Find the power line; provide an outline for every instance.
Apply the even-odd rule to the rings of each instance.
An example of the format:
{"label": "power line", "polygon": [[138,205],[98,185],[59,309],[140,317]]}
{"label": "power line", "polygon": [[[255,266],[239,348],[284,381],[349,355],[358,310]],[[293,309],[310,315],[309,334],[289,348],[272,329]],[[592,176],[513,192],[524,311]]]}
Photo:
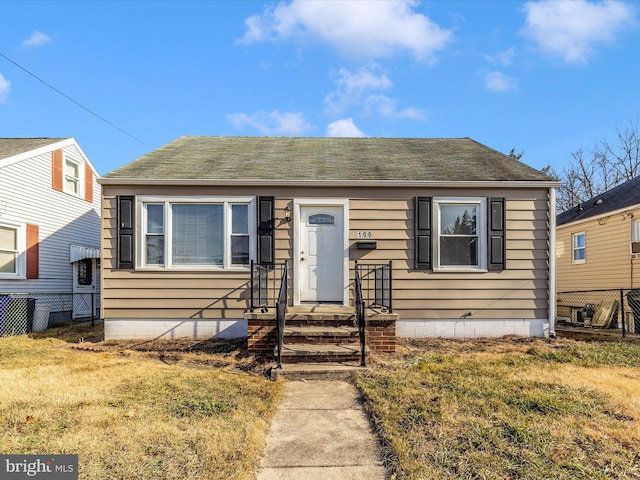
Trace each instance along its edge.
{"label": "power line", "polygon": [[90,109],[86,107],[66,94],[50,84],[27,69],[0,52],[0,56],[8,61],[23,71],[48,87],[57,93],[105,123],[131,138],[152,149],[147,143],[126,131]]}

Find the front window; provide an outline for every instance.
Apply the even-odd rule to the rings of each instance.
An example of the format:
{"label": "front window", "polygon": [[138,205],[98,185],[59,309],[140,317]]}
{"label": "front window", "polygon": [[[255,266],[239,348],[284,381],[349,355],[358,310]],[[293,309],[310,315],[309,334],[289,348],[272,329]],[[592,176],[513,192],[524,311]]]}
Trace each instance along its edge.
{"label": "front window", "polygon": [[438,237],[435,243],[435,253],[436,269],[445,270],[486,270],[486,250],[485,246],[486,228],[486,201],[482,199],[462,199],[434,198],[436,218],[436,233]]}
{"label": "front window", "polygon": [[24,263],[24,255],[20,255],[21,250],[24,250],[23,230],[17,226],[4,224],[0,224],[0,278],[19,278],[23,272],[22,264]]}
{"label": "front window", "polygon": [[64,192],[76,195],[80,195],[80,164],[77,163],[67,158],[64,165]]}
{"label": "front window", "polygon": [[584,263],[586,260],[586,235],[583,231],[583,233],[574,234],[572,237],[572,250],[573,254],[572,258],[574,263]]}
{"label": "front window", "polygon": [[251,200],[240,200],[200,201],[174,199],[161,202],[157,201],[143,202],[144,243],[142,246],[144,267],[177,268],[222,268],[245,267],[249,265],[251,237],[250,212],[253,208]]}

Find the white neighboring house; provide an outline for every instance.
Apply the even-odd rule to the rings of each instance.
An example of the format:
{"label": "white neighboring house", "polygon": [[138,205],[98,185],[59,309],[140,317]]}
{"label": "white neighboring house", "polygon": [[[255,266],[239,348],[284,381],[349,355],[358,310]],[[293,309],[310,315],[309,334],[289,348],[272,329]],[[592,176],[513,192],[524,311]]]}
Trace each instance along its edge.
{"label": "white neighboring house", "polygon": [[44,325],[64,322],[72,318],[94,317],[99,307],[100,208],[101,188],[97,182],[98,174],[74,138],[0,138],[0,335],[7,334],[11,323],[9,302],[20,297],[29,318],[33,315],[34,329],[41,329],[44,315]]}

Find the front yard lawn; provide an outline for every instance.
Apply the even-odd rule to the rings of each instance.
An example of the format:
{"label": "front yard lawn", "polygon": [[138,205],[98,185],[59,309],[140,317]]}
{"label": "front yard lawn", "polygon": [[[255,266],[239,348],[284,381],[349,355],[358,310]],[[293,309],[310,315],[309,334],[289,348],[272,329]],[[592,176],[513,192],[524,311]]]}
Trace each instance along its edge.
{"label": "front yard lawn", "polygon": [[[181,355],[166,350],[156,355],[131,349],[102,347],[98,344],[80,343],[73,349],[64,341],[39,334],[38,338],[20,337],[0,338],[0,452],[4,454],[78,454],[80,478],[89,480],[110,479],[254,479],[271,417],[279,400],[282,384],[268,381],[263,376],[244,373],[229,356],[197,352]],[[69,338],[82,337],[72,332]]]}
{"label": "front yard lawn", "polygon": [[371,370],[358,376],[356,381],[365,398],[365,406],[371,415],[382,439],[386,459],[396,479],[640,479],[640,344],[616,342],[580,342],[569,340],[514,339],[454,341],[440,340],[404,342],[400,353],[393,358],[378,357],[373,361]]}

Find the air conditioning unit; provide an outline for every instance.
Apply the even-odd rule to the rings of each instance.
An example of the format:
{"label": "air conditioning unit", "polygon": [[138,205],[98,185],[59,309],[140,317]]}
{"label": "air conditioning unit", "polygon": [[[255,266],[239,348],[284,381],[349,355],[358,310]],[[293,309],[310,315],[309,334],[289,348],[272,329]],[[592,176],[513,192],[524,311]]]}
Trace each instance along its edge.
{"label": "air conditioning unit", "polygon": [[640,242],[632,242],[630,243],[631,257],[634,258],[640,258]]}

